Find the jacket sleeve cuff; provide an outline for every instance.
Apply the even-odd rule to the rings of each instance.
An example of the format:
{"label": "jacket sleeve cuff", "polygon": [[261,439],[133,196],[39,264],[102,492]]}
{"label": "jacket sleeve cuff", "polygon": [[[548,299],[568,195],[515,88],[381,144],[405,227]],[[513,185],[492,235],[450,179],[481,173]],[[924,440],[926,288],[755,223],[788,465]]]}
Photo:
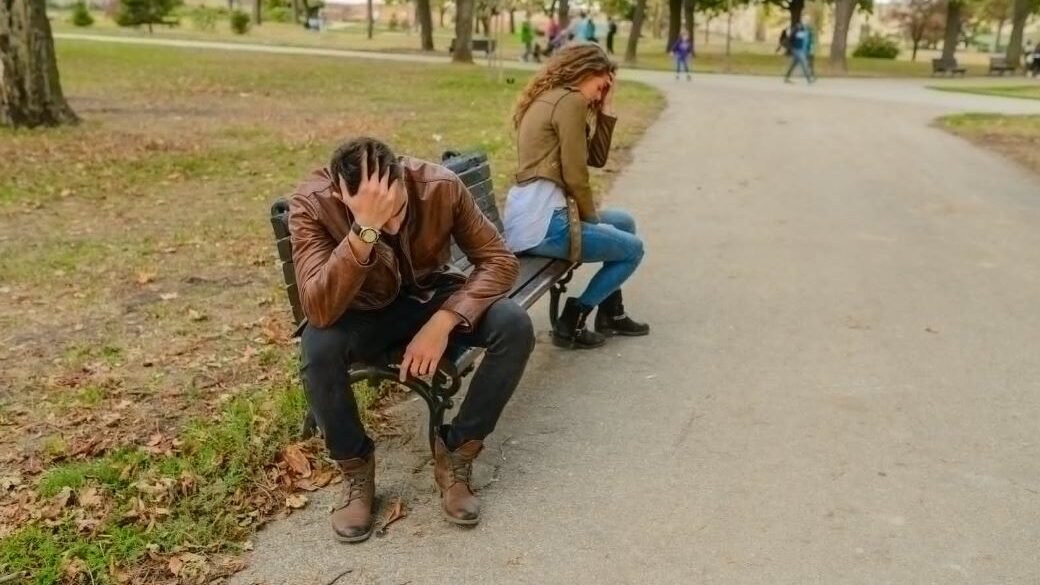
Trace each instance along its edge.
{"label": "jacket sleeve cuff", "polygon": [[373,249],[366,262],[361,262],[356,256],[350,244],[348,235],[341,241],[333,251],[333,254],[342,260],[347,262],[357,268],[365,269],[370,268],[375,264],[375,250]]}
{"label": "jacket sleeve cuff", "polygon": [[455,330],[462,332],[468,332],[473,330],[473,324],[480,318],[480,312],[473,307],[467,305],[472,304],[466,302],[459,293],[455,293],[446,300],[441,306],[441,310],[447,310],[452,312],[459,316],[461,320]]}

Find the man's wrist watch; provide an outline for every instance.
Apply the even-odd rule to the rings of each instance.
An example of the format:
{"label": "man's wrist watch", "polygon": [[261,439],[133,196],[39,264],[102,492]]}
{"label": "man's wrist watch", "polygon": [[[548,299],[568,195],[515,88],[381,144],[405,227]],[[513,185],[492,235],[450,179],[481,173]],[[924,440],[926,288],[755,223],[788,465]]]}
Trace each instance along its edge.
{"label": "man's wrist watch", "polygon": [[358,235],[362,242],[368,244],[375,244],[380,238],[381,234],[380,230],[370,227],[365,227],[356,222],[352,226],[352,231],[357,235]]}

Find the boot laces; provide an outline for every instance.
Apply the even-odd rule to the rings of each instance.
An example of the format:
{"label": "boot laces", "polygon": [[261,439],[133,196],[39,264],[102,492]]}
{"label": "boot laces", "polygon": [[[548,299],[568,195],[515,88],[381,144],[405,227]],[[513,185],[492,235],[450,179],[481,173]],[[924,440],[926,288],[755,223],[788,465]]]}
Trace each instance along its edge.
{"label": "boot laces", "polygon": [[469,487],[471,481],[472,469],[471,462],[452,458],[452,472],[454,483],[462,483]]}
{"label": "boot laces", "polygon": [[365,490],[371,478],[368,473],[353,473],[351,474],[344,474],[345,487],[343,500],[341,504],[340,509],[347,507],[354,501],[360,499],[364,496]]}

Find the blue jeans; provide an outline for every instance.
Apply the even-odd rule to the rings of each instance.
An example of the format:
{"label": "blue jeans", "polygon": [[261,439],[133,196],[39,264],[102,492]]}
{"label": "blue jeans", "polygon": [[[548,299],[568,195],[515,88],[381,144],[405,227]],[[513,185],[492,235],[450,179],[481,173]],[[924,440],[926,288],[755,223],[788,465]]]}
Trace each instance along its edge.
{"label": "blue jeans", "polygon": [[690,70],[689,65],[687,58],[676,58],[676,75],[680,75],[680,71],[684,71],[688,75],[690,74]]}
{"label": "blue jeans", "polygon": [[791,62],[785,78],[789,80],[796,67],[799,67],[807,80],[811,81],[814,77],[810,75],[807,56],[807,54],[803,51],[794,50],[791,55]]}
{"label": "blue jeans", "polygon": [[[636,227],[634,218],[626,212],[619,210],[601,210],[599,224],[582,222],[582,251],[581,262],[603,262],[602,266],[592,278],[583,294],[579,298],[579,302],[586,307],[595,307],[620,288],[623,283],[634,273],[644,255],[643,242],[635,235]],[[554,210],[545,239],[539,244],[524,253],[568,260],[570,248],[569,221],[566,208]]]}

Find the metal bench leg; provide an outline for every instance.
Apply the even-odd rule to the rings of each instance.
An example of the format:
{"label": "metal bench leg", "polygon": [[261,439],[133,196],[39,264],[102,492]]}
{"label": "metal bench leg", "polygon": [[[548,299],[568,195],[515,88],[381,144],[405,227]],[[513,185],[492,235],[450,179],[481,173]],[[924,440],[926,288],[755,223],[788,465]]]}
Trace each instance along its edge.
{"label": "metal bench leg", "polygon": [[305,403],[307,409],[303,417],[301,433],[301,438],[305,441],[310,439],[316,435],[318,429],[316,419],[311,408],[309,396],[307,389],[305,380],[301,380],[303,388]]}
{"label": "metal bench leg", "polygon": [[427,405],[429,413],[428,438],[431,453],[433,455],[436,438],[440,428],[444,423],[444,418],[447,411],[453,407],[453,401],[424,382],[417,380],[413,380],[406,384],[409,389],[421,397]]}
{"label": "metal bench leg", "polygon": [[317,428],[316,420],[312,412],[308,409],[304,416],[301,435],[304,441],[308,440],[315,436]]}
{"label": "metal bench leg", "polygon": [[560,301],[561,297],[567,290],[567,285],[573,277],[574,267],[559,280],[549,289],[550,299],[550,321],[551,325],[555,330],[560,311]]}

